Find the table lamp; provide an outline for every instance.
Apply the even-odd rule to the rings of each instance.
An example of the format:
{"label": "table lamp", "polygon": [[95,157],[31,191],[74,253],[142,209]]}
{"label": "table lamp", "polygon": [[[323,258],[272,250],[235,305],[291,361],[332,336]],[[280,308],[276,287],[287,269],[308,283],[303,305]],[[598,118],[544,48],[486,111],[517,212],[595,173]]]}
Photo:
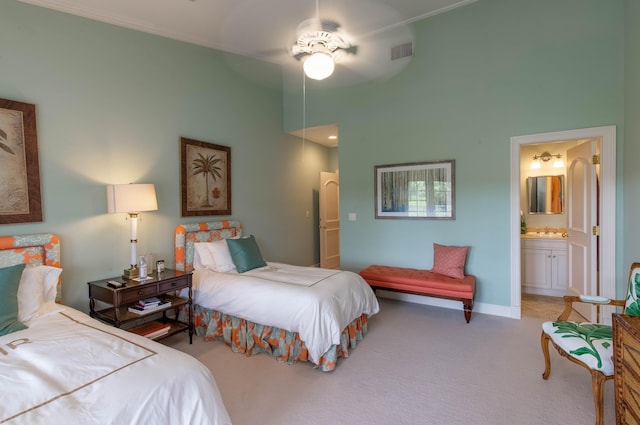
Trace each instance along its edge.
{"label": "table lamp", "polygon": [[157,199],[154,184],[122,184],[118,185],[107,185],[107,191],[108,213],[128,213],[130,218],[130,268],[124,270],[123,279],[132,279],[138,277],[137,258],[137,224],[138,214],[143,211],[152,211],[157,210]]}

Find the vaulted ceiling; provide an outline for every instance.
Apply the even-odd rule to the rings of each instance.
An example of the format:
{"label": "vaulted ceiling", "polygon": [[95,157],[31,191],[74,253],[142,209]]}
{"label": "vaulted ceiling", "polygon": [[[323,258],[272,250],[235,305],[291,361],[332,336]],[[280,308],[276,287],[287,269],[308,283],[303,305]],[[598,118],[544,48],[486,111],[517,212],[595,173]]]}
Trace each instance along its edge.
{"label": "vaulted ceiling", "polygon": [[[402,69],[411,58],[391,61],[391,48],[413,42],[410,23],[472,3],[478,0],[18,0],[23,2],[119,26],[207,47],[238,55],[251,57],[294,69],[303,67],[293,56],[291,49],[300,35],[298,28],[305,20],[317,17],[338,24],[342,35],[355,47],[354,54],[344,54],[336,60],[336,72],[324,84],[335,87],[374,79],[387,78]],[[307,129],[305,137],[310,140],[334,147],[338,140],[327,140],[328,135],[338,135],[336,126]]]}

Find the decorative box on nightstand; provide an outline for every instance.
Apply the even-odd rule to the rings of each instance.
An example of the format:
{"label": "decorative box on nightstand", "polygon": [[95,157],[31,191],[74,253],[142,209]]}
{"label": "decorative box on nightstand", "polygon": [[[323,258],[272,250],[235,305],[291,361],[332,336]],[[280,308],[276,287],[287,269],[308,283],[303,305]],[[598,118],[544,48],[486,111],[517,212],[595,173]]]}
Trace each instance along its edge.
{"label": "decorative box on nightstand", "polygon": [[[89,282],[90,316],[112,325],[125,328],[129,325],[142,323],[154,319],[170,325],[169,331],[153,339],[159,339],[186,330],[188,331],[190,343],[192,342],[193,330],[192,291],[192,274],[166,268],[161,274],[154,273],[142,282],[133,279],[124,281],[125,285],[121,287],[111,287],[109,281],[121,281],[120,277],[111,278]],[[134,306],[138,301],[154,297],[171,302],[165,307],[160,307],[147,314],[134,313],[129,311],[129,307]],[[178,307],[186,305],[188,310],[188,317],[187,322],[177,321],[177,313],[174,318],[166,315],[171,310],[177,312]],[[188,287],[188,298],[178,297],[178,291]],[[96,301],[110,305],[106,307],[96,310]]]}

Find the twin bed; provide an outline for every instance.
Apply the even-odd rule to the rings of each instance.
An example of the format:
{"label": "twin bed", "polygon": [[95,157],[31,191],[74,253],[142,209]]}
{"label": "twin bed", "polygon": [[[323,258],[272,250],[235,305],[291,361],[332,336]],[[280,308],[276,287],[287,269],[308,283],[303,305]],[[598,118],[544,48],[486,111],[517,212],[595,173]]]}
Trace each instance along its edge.
{"label": "twin bed", "polygon": [[[79,311],[55,302],[60,300],[60,245],[57,237],[50,233],[22,236],[0,236],[0,269],[14,271],[26,264],[18,285],[9,284],[6,272],[0,280],[4,303],[18,299],[19,314],[25,316],[27,306],[31,308],[23,329],[0,336],[0,424],[46,424],[53,423],[76,424],[231,424],[230,420],[213,377],[207,368],[191,356],[145,338],[104,324]],[[12,308],[3,305],[3,313]]]}
{"label": "twin bed", "polygon": [[[211,340],[220,338],[235,351],[248,355],[267,353],[286,363],[309,361],[322,371],[334,371],[338,357],[348,357],[349,353],[366,334],[368,318],[379,311],[377,299],[368,284],[356,273],[345,271],[293,266],[287,264],[258,262],[245,271],[247,262],[252,263],[250,254],[260,254],[257,245],[245,244],[247,250],[235,249],[233,258],[229,258],[228,246],[221,240],[251,242],[251,239],[242,239],[242,225],[236,221],[219,221],[179,225],[175,232],[175,258],[177,270],[193,271],[193,292],[195,327],[196,334]],[[230,261],[239,259],[244,268],[239,272]],[[213,254],[207,259],[207,251]]]}

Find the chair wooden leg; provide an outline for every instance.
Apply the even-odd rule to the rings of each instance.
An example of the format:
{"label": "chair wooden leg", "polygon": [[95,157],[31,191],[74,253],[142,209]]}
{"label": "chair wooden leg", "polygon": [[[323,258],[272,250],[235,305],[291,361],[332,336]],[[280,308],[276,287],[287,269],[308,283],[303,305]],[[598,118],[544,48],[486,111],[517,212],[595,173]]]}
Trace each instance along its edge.
{"label": "chair wooden leg", "polygon": [[608,378],[604,374],[595,370],[591,370],[592,380],[592,387],[594,399],[595,407],[596,425],[604,425],[604,409],[603,402],[604,384]]}
{"label": "chair wooden leg", "polygon": [[550,361],[549,345],[550,337],[544,332],[542,332],[541,339],[541,347],[545,362],[545,369],[542,376],[545,380],[549,377],[551,364]]}

